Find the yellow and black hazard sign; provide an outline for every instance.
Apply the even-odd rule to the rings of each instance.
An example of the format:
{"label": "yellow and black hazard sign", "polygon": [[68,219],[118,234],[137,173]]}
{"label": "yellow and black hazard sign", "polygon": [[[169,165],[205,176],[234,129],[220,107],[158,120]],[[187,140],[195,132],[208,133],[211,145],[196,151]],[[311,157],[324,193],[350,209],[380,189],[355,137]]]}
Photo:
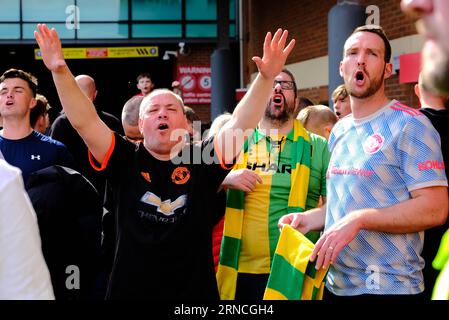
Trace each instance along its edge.
{"label": "yellow and black hazard sign", "polygon": [[[155,57],[159,57],[158,50],[158,46],[147,46],[143,47],[103,47],[81,48],[63,48],[64,59],[96,59],[119,58],[136,58]],[[35,59],[40,60],[43,58],[39,49],[35,49]]]}

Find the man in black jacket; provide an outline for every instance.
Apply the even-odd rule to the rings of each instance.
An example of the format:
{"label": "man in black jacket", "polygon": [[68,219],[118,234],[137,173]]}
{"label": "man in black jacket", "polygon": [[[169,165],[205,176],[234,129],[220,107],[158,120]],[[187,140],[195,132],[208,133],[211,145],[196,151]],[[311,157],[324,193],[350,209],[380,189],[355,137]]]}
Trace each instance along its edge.
{"label": "man in black jacket", "polygon": [[[79,172],[89,180],[96,188],[101,198],[104,198],[105,188],[105,179],[95,174],[95,173],[88,161],[87,155],[88,149],[84,142],[70,123],[65,113],[63,113],[53,123],[51,130],[51,137],[65,144],[73,156],[77,163]],[[78,75],[75,79],[82,92],[87,96],[90,101],[94,102],[98,93],[94,79],[87,75]],[[96,107],[97,114],[104,123],[113,131],[123,135],[123,129],[121,123],[116,117],[109,113],[100,110]]]}

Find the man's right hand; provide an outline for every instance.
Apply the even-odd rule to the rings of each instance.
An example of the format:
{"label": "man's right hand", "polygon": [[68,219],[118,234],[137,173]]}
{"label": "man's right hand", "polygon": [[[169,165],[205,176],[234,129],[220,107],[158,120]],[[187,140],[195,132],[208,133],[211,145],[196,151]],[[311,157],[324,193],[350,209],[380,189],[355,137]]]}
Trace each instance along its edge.
{"label": "man's right hand", "polygon": [[295,229],[303,234],[305,234],[311,231],[319,231],[323,229],[325,223],[326,205],[323,205],[322,207],[309,210],[304,212],[294,213],[289,214],[285,215],[280,218],[278,223],[278,227],[282,230],[283,226],[287,224],[291,226]]}
{"label": "man's right hand", "polygon": [[49,70],[53,72],[57,72],[66,66],[61,45],[61,42],[57,33],[54,28],[50,29],[44,24],[38,24],[37,27],[40,32],[34,31],[34,35],[37,42],[40,48],[41,54],[45,65]]}
{"label": "man's right hand", "polygon": [[260,176],[256,172],[246,169],[240,169],[238,170],[234,170],[229,173],[224,180],[222,184],[223,187],[233,189],[240,190],[245,192],[249,192],[254,191],[257,183],[262,184],[262,180]]}
{"label": "man's right hand", "polygon": [[289,225],[295,229],[303,234],[305,234],[310,231],[310,230],[309,226],[305,225],[307,224],[307,220],[305,217],[305,213],[303,212],[301,213],[294,213],[288,214],[283,216],[279,219],[278,226],[281,231],[284,226],[285,225]]}

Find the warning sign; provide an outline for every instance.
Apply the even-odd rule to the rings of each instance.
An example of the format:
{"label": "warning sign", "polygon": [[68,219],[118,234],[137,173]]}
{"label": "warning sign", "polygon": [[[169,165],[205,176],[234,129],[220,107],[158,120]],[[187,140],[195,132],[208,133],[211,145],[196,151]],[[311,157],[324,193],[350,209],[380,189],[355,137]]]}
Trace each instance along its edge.
{"label": "warning sign", "polygon": [[[87,59],[122,58],[137,58],[158,57],[158,46],[148,46],[146,47],[103,47],[95,48],[97,47],[89,48],[63,48],[64,59]],[[43,58],[39,49],[35,49],[35,59],[40,60]]]}
{"label": "warning sign", "polygon": [[201,76],[199,80],[199,84],[200,88],[204,91],[212,89],[211,88],[211,76],[209,75],[203,75],[205,76]]}
{"label": "warning sign", "polygon": [[211,104],[211,70],[209,66],[190,66],[182,65],[178,67],[178,75],[177,80],[179,81],[182,94],[184,101],[186,105],[201,104]]}
{"label": "warning sign", "polygon": [[195,77],[194,77],[191,75],[185,75],[180,78],[180,85],[183,91],[187,91],[188,92],[194,90],[196,87],[196,82]]}

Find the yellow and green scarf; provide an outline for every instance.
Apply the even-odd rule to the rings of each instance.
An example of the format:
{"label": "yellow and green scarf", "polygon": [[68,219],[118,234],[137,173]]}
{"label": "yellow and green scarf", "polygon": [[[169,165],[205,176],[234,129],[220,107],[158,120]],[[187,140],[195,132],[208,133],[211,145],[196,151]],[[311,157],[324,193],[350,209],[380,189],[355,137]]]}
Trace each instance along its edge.
{"label": "yellow and green scarf", "polygon": [[[244,207],[244,191],[236,190],[229,189],[227,195],[227,206],[225,214],[225,222],[221,247],[220,258],[217,274],[217,281],[221,300],[234,300],[235,296],[240,252]],[[289,195],[287,213],[303,212],[305,209],[309,181],[311,161],[311,147],[310,138],[307,132],[299,121],[295,119],[293,130],[293,142],[291,154],[291,162],[292,166],[291,177],[291,191]],[[257,128],[251,137],[248,138],[244,145],[243,151],[240,155],[236,165],[233,170],[243,169],[247,167],[249,145],[251,140],[259,141]]]}
{"label": "yellow and green scarf", "polygon": [[264,300],[322,300],[324,288],[324,279],[328,269],[315,270],[315,263],[309,263],[309,259],[314,249],[314,244],[302,234],[291,227],[287,225],[283,227],[275,253],[269,278],[264,296]]}

